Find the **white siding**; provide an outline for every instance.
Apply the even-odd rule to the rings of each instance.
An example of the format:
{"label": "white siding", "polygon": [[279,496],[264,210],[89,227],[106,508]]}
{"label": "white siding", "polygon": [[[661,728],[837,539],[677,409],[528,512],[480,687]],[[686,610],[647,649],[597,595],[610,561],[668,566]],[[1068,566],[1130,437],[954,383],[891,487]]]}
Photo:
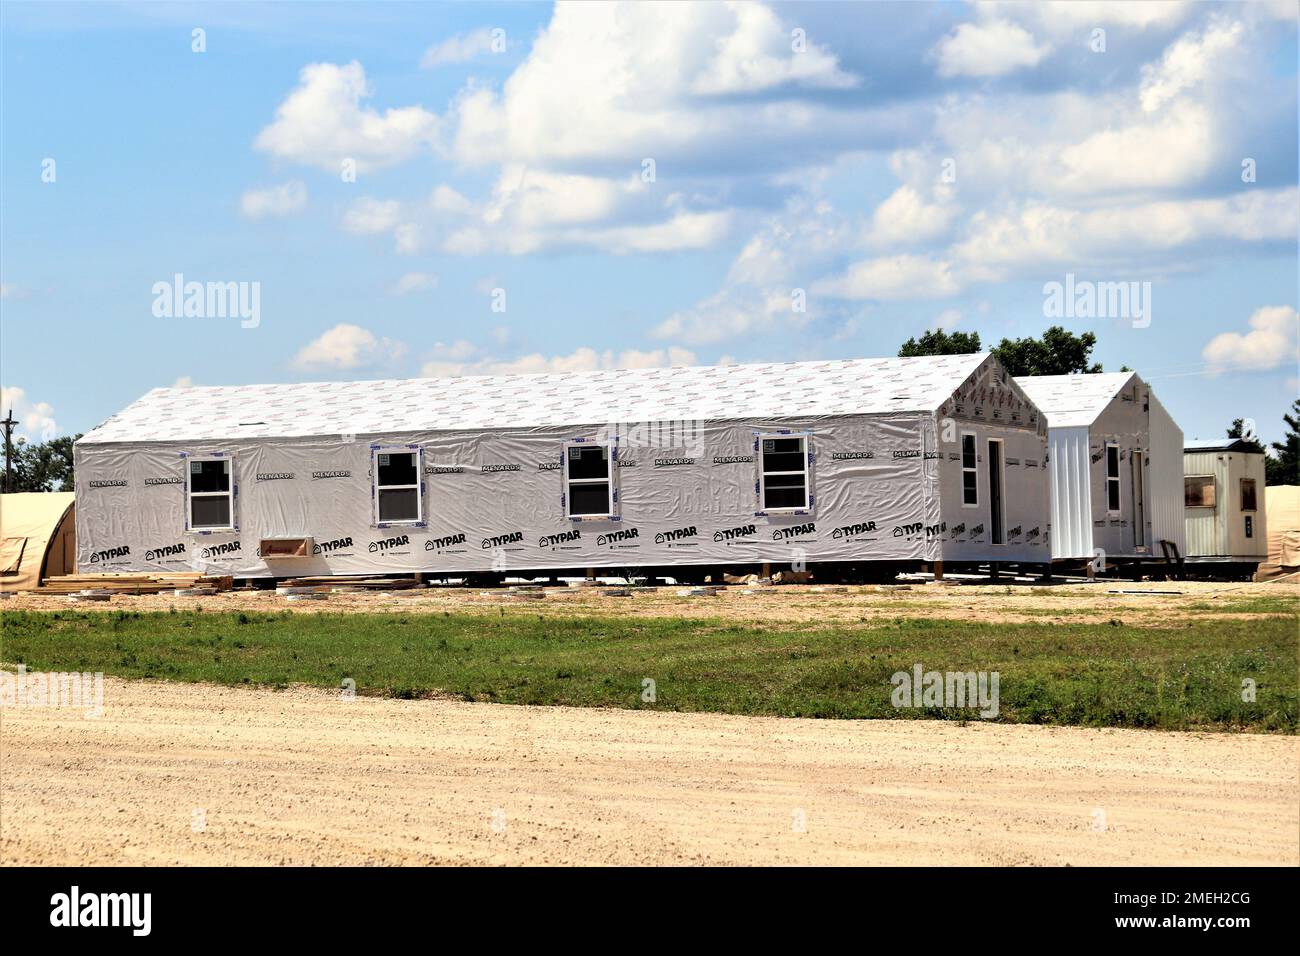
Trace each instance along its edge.
{"label": "white siding", "polygon": [[1227,554],[1227,546],[1222,517],[1222,497],[1226,493],[1227,479],[1226,464],[1217,452],[1187,452],[1184,457],[1184,476],[1213,475],[1215,480],[1215,494],[1216,504],[1214,508],[1185,508],[1185,529],[1186,547],[1184,554],[1188,556],[1205,557]]}
{"label": "white siding", "polygon": [[1183,466],[1183,432],[1156,398],[1154,392],[1148,394],[1149,407],[1149,465],[1147,472],[1149,491],[1147,499],[1152,528],[1152,553],[1157,556],[1161,554],[1160,541],[1167,540],[1176,543],[1180,554],[1186,554]]}
{"label": "white siding", "polygon": [[1089,444],[1089,429],[1085,427],[1049,428],[1048,444],[1051,514],[1051,552],[1053,559],[1090,558],[1093,553],[1093,536]]}

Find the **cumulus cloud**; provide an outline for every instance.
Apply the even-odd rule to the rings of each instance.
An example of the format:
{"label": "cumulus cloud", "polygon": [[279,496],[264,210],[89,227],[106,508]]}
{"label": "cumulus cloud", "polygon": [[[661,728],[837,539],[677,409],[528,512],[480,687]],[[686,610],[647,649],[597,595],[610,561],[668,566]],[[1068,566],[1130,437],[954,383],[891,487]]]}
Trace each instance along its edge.
{"label": "cumulus cloud", "polygon": [[0,417],[6,416],[11,412],[18,423],[15,427],[14,435],[32,442],[46,442],[58,437],[60,433],[52,405],[46,402],[31,400],[23,388],[15,386],[0,386]]}
{"label": "cumulus cloud", "polygon": [[258,190],[247,190],[241,197],[240,204],[241,214],[250,219],[288,216],[305,209],[308,201],[308,193],[305,184],[299,180],[292,180],[280,185]]}
{"label": "cumulus cloud", "polygon": [[543,374],[610,369],[626,369],[691,365],[697,362],[694,352],[676,346],[646,351],[631,349],[618,352],[611,350],[597,351],[589,347],[580,347],[571,353],[548,356],[538,352],[511,358],[500,358],[465,340],[459,340],[449,343],[436,343],[422,369],[424,377],[453,377],[471,375]]}
{"label": "cumulus cloud", "polygon": [[437,275],[425,272],[409,272],[402,276],[390,289],[391,294],[401,296],[419,292],[430,291],[437,288],[439,280]]}
{"label": "cumulus cloud", "polygon": [[1021,26],[1001,19],[994,19],[981,23],[962,23],[936,45],[933,52],[936,59],[939,75],[946,77],[961,76],[984,77],[1002,76],[1019,69],[1036,66],[1051,50],[1051,45],[1038,43],[1030,32]]}
{"label": "cumulus cloud", "polygon": [[364,235],[383,234],[391,231],[401,222],[402,212],[402,204],[395,200],[381,200],[371,197],[364,197],[353,202],[344,215],[342,225],[345,230],[353,234]]}
{"label": "cumulus cloud", "polygon": [[299,350],[292,361],[292,366],[302,371],[319,370],[347,370],[385,364],[398,360],[405,352],[405,346],[397,341],[376,336],[371,331],[353,324],[339,323]]}
{"label": "cumulus cloud", "polygon": [[[792,165],[806,159],[807,147],[837,136],[865,142],[876,127],[863,121],[866,111],[838,111],[811,101],[783,97],[747,103],[746,97],[776,90],[841,89],[856,83],[816,36],[806,36],[798,53],[790,31],[769,8],[756,4],[622,3],[587,4],[559,2],[550,21],[500,92],[480,86],[467,88],[454,105],[454,154],[463,163],[522,162],[536,168],[584,162],[620,162],[633,167],[644,157],[672,157],[679,168],[691,164],[711,164],[756,140],[769,140],[771,148],[750,153],[747,160]],[[799,136],[802,130],[817,130],[818,138]]]}
{"label": "cumulus cloud", "polygon": [[362,104],[372,95],[362,65],[355,60],[347,64],[314,63],[301,68],[298,85],[277,108],[275,118],[255,138],[255,148],[286,160],[338,172],[344,160],[353,160],[359,172],[398,164],[435,145],[440,123],[436,115],[416,105],[379,111]]}
{"label": "cumulus cloud", "polygon": [[1143,68],[1139,100],[1144,111],[1153,112],[1184,91],[1192,88],[1204,80],[1214,63],[1236,47],[1244,35],[1244,27],[1240,22],[1221,18],[1214,18],[1204,32],[1192,32],[1179,39],[1166,50],[1158,64],[1149,64]]}
{"label": "cumulus cloud", "polygon": [[1259,307],[1249,318],[1250,332],[1225,332],[1216,336],[1203,348],[1202,355],[1212,375],[1228,371],[1266,371],[1285,366],[1295,368],[1300,359],[1298,344],[1300,340],[1300,317],[1295,307],[1283,305]]}
{"label": "cumulus cloud", "polygon": [[814,285],[814,291],[834,298],[877,300],[938,298],[954,295],[962,290],[963,284],[950,261],[917,255],[906,254],[872,258],[853,263],[843,274],[822,279]]}
{"label": "cumulus cloud", "polygon": [[483,27],[466,33],[455,35],[432,45],[425,51],[420,64],[422,68],[431,68],[449,64],[466,63],[488,52],[504,52],[506,41],[504,30]]}

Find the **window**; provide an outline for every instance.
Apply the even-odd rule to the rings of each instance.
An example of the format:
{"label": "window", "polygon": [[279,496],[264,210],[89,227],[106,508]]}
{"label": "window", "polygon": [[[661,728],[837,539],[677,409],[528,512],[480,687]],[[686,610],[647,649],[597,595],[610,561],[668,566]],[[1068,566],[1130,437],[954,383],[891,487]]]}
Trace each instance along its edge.
{"label": "window", "polygon": [[1255,479],[1243,479],[1241,481],[1241,511],[1257,511],[1256,494],[1256,483]]}
{"label": "window", "polygon": [[961,437],[962,446],[961,451],[962,485],[963,507],[976,507],[978,503],[977,458],[976,436],[972,433],[963,433]]}
{"label": "window", "polygon": [[1186,476],[1184,480],[1184,488],[1185,508],[1214,508],[1216,503],[1215,496],[1215,485],[1214,476]]}
{"label": "window", "polygon": [[1120,472],[1119,468],[1120,452],[1118,445],[1111,443],[1106,445],[1106,474],[1107,510],[1111,513],[1120,513]]}
{"label": "window", "polygon": [[611,445],[604,442],[582,442],[574,441],[565,445],[565,472],[567,516],[572,518],[613,517],[615,513],[615,497],[611,466]]}
{"label": "window", "polygon": [[810,506],[808,479],[808,435],[764,435],[760,437],[760,473],[759,488],[762,511],[789,510],[807,510]]}
{"label": "window", "polygon": [[373,473],[375,477],[376,511],[378,524],[405,523],[419,523],[422,519],[422,490],[419,471],[419,453],[413,449],[381,449],[374,451]]}
{"label": "window", "polygon": [[233,530],[233,493],[231,475],[232,462],[230,458],[190,458],[187,479],[187,492],[189,504],[190,530]]}
{"label": "window", "polygon": [[1003,503],[1003,443],[1001,439],[989,439],[987,453],[989,477],[990,531],[990,542],[995,545],[1005,544],[1005,525]]}

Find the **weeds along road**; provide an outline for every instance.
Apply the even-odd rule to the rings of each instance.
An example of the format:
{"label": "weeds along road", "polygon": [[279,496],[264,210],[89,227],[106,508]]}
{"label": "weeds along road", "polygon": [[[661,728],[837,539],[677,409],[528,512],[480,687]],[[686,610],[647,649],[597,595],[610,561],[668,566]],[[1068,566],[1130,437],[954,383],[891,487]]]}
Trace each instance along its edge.
{"label": "weeds along road", "polygon": [[1280,864],[1300,864],[1297,737],[1259,734],[1201,734],[917,721],[836,721],[342,697],[337,691],[248,689],[106,678],[100,719],[69,709],[5,709],[0,715],[0,857],[5,864],[235,864]]}

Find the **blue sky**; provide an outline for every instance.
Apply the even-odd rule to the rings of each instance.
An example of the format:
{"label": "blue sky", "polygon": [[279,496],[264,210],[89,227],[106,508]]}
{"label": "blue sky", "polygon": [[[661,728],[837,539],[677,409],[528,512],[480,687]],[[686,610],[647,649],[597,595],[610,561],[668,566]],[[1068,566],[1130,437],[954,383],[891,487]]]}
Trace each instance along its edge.
{"label": "blue sky", "polygon": [[[893,355],[902,341],[936,325],[980,333],[984,341],[1043,332],[1045,282],[1150,282],[1150,323],[1115,314],[1062,322],[1100,338],[1095,356],[1109,371],[1126,364],[1144,374],[1190,438],[1217,436],[1234,417],[1253,418],[1266,441],[1281,437],[1281,414],[1297,393],[1297,36],[1295,3],[827,4],[46,4],[7,2],[0,10],[3,93],[0,367],[5,399],[30,437],[87,430],[153,387]],[[153,287],[180,272],[187,281],[259,283],[257,327],[229,317],[157,317]]]}

